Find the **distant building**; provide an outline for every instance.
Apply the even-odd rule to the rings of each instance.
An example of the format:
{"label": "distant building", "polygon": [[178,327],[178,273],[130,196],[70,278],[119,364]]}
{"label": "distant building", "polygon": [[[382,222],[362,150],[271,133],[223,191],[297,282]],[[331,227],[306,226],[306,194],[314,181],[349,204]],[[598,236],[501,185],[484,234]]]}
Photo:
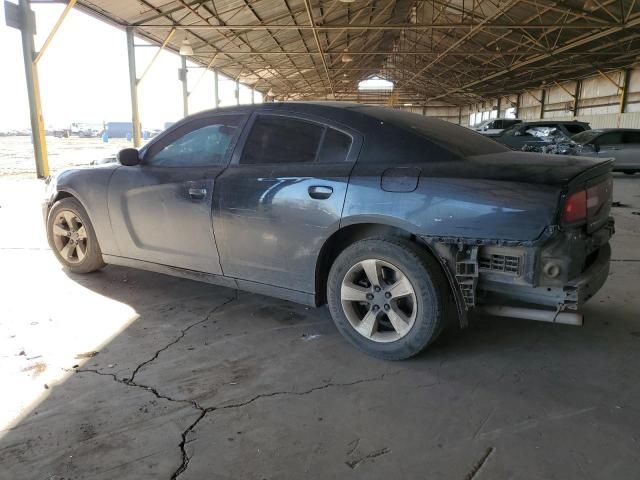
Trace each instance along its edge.
{"label": "distant building", "polygon": [[132,138],[133,134],[133,126],[132,122],[106,122],[105,127],[108,134],[109,138]]}

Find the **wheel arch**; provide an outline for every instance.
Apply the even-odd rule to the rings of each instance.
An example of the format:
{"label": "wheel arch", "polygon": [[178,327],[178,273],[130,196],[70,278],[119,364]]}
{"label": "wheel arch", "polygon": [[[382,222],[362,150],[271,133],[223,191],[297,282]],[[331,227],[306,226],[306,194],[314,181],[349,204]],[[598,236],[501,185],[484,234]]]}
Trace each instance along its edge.
{"label": "wheel arch", "polygon": [[320,306],[326,303],[327,299],[326,285],[329,271],[337,256],[346,248],[357,241],[376,236],[387,236],[406,239],[417,246],[423,248],[426,253],[434,257],[442,269],[448,283],[456,304],[460,316],[460,310],[458,290],[459,288],[447,266],[431,245],[421,240],[419,236],[405,229],[392,225],[380,223],[367,222],[365,223],[354,223],[337,230],[326,240],[321,249],[316,264],[315,281],[316,305]]}
{"label": "wheel arch", "polygon": [[59,190],[56,194],[52,199],[50,204],[50,208],[56,202],[65,198],[74,198],[79,202],[82,204],[81,200],[75,195],[74,194],[64,190]]}

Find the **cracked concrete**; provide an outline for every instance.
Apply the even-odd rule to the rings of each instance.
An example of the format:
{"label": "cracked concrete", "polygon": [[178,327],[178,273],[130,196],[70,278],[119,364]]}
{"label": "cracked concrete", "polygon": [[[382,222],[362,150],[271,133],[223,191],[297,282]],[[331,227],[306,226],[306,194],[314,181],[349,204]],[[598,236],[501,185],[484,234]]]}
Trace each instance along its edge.
{"label": "cracked concrete", "polygon": [[483,317],[473,318],[469,329],[433,346],[428,352],[407,362],[389,363],[365,357],[347,344],[336,332],[325,308],[310,309],[287,302],[140,271],[109,266],[95,275],[73,276],[62,271],[45,245],[36,204],[4,203],[3,195],[34,188],[34,182],[19,185],[0,183],[0,225],[26,218],[32,233],[19,243],[10,235],[0,239],[0,293],[0,380],[4,392],[0,414],[0,479],[157,478],[201,479],[349,478],[528,479],[634,479],[640,477],[640,427],[637,365],[640,360],[640,298],[638,294],[640,218],[629,213],[640,208],[638,179],[615,176],[616,199],[628,207],[614,209],[618,231],[613,244],[614,260],[608,283],[585,309],[586,324],[583,328]]}

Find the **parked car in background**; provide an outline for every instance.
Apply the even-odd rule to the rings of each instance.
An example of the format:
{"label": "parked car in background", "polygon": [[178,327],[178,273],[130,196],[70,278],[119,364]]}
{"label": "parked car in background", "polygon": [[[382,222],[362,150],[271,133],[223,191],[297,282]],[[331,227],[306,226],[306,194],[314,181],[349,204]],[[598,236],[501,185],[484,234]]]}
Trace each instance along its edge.
{"label": "parked car in background", "polygon": [[453,123],[391,109],[346,103],[266,103],[205,111],[183,119],[138,149],[128,148],[118,154],[119,163],[67,170],[48,180],[43,210],[49,243],[58,260],[73,273],[88,273],[111,263],[213,283],[317,306],[327,303],[338,330],[352,344],[367,353],[387,360],[412,357],[435,340],[452,317],[466,327],[467,313],[481,306],[539,305],[538,318],[559,323],[579,324],[571,313],[596,293],[608,277],[613,219],[609,217],[612,195],[611,161],[516,152]]}
{"label": "parked car in background", "polygon": [[543,151],[543,147],[554,144],[566,142],[570,142],[573,135],[577,134],[590,129],[589,124],[585,122],[573,121],[537,121],[533,122],[524,122],[513,126],[505,130],[493,139],[515,150]]}
{"label": "parked car in background", "polygon": [[583,132],[573,136],[572,139],[577,145],[575,151],[576,155],[592,157],[607,158],[614,158],[613,171],[621,171],[627,174],[633,174],[640,171],[640,129],[611,129],[596,129]]}
{"label": "parked car in background", "polygon": [[496,136],[500,134],[504,130],[514,125],[518,124],[523,121],[519,119],[511,119],[498,118],[486,120],[482,122],[476,126],[472,127],[472,129],[484,135],[491,136]]}

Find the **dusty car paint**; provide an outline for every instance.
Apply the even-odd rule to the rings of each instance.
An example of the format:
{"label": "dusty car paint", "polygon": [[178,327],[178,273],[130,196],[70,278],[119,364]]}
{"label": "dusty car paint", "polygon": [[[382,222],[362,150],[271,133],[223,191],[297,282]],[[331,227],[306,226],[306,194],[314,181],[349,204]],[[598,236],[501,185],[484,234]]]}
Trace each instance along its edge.
{"label": "dusty car paint", "polygon": [[[597,276],[599,283],[609,266],[605,247],[614,227],[600,224],[597,242],[592,234],[559,226],[559,209],[567,193],[595,180],[604,181],[610,174],[611,162],[572,157],[558,157],[514,152],[465,128],[409,114],[360,105],[321,103],[286,103],[237,107],[223,110],[246,116],[246,123],[224,165],[218,167],[158,169],[144,166],[144,155],[174,129],[220,115],[220,111],[210,111],[188,117],[160,135],[141,150],[142,165],[127,167],[116,165],[70,171],[60,175],[45,208],[62,195],[75,195],[85,206],[97,233],[105,261],[223,284],[315,305],[322,303],[324,257],[341,234],[388,228],[414,238],[437,256],[449,279],[461,316],[483,299],[498,295],[499,301],[522,300],[564,308],[577,306],[586,297],[566,295],[565,288],[580,275]],[[347,159],[337,164],[239,165],[238,160],[254,115],[265,112],[302,118],[350,133],[355,141]],[[565,265],[574,265],[575,275],[548,285],[541,275],[541,259],[544,255],[558,257]],[[481,269],[482,255],[514,256],[519,259],[517,275]],[[591,272],[584,259],[595,252],[601,255],[598,272]],[[193,186],[207,193],[196,201],[187,194]],[[325,198],[311,198],[313,187],[332,192]],[[478,141],[477,148],[465,144]]]}

